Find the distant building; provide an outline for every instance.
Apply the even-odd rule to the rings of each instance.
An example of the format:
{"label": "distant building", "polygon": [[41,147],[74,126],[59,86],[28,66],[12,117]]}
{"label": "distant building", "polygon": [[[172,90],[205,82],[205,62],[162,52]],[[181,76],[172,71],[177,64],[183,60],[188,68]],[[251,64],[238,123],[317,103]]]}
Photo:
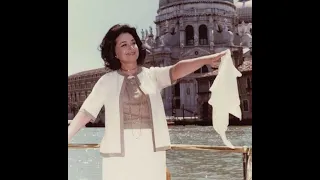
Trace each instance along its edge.
{"label": "distant building", "polygon": [[[148,50],[145,63],[145,67],[156,66],[164,66],[171,65],[181,60],[206,55],[220,52],[228,48],[231,50],[234,62],[242,74],[238,80],[239,92],[243,114],[243,119],[252,119],[252,30],[252,1],[240,1],[235,4],[230,0],[159,0],[159,8],[154,22],[156,25],[156,31],[154,35],[152,28],[141,31],[141,37]],[[208,100],[210,96],[209,88],[214,80],[217,70],[213,69],[209,66],[203,66],[192,74],[180,80],[178,84],[167,88],[162,92],[165,109],[167,116],[197,116],[204,120],[211,120],[211,106],[208,105]],[[107,71],[102,68],[83,72],[69,76],[68,94],[69,100],[69,107],[70,117],[77,110],[90,92],[95,82]],[[102,115],[100,120],[105,121]]]}
{"label": "distant building", "polygon": [[[72,119],[74,116],[78,111],[84,101],[88,96],[90,94],[93,87],[100,77],[107,72],[104,68],[98,68],[100,69],[88,70],[90,71],[85,71],[71,75],[68,78],[68,119]],[[98,120],[97,122],[101,121],[104,122],[104,115],[103,117],[104,108],[102,108],[101,112],[99,115]]]}

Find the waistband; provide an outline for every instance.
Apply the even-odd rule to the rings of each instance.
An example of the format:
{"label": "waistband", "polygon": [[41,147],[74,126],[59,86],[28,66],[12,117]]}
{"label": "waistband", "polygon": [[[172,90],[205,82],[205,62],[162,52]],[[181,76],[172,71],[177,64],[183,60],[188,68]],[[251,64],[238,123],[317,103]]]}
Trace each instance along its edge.
{"label": "waistband", "polygon": [[136,120],[128,121],[130,120],[125,120],[124,123],[124,129],[151,129],[152,127],[152,121],[150,120],[144,120],[138,121],[140,120]]}

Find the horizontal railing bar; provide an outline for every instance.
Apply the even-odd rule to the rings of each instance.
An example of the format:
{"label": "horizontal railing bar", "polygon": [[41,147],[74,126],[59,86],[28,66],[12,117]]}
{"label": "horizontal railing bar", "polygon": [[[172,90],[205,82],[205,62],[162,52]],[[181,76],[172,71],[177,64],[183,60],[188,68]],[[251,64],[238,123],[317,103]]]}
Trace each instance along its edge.
{"label": "horizontal railing bar", "polygon": [[230,148],[226,146],[218,146],[200,145],[187,145],[179,144],[175,144],[171,146],[172,151],[173,150],[197,150],[214,151],[224,151],[240,153],[246,153],[248,152],[250,148],[243,146],[244,147],[237,146],[233,149]]}
{"label": "horizontal railing bar", "polygon": [[[218,146],[200,145],[190,145],[178,144],[174,144],[172,145],[171,146],[171,150],[195,150],[214,151],[224,151],[240,153],[247,153],[251,151],[251,147],[243,146],[237,146],[233,149],[229,148],[225,146]],[[68,148],[71,149],[81,149],[96,148],[100,148],[100,145],[98,144],[68,144]]]}

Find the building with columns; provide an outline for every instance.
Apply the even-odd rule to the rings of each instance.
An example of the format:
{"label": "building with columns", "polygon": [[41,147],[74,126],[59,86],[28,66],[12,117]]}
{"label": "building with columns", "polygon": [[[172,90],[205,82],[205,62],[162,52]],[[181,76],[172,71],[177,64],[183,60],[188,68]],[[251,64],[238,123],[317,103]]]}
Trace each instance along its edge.
{"label": "building with columns", "polygon": [[[145,67],[156,66],[166,66],[174,64],[182,60],[220,52],[227,49],[231,50],[235,66],[239,69],[243,76],[238,79],[239,92],[243,114],[243,119],[252,120],[252,36],[252,0],[239,1],[235,3],[231,0],[159,0],[159,8],[154,22],[156,26],[156,30],[150,29],[141,31],[141,38],[147,49],[147,54],[145,62]],[[209,89],[218,71],[209,66],[204,66],[182,79],[175,85],[164,89],[162,93],[165,109],[167,116],[195,116],[205,121],[211,121],[211,106],[207,105],[210,97]],[[94,84],[100,76],[108,71],[101,68],[93,70],[82,72],[69,76],[69,85],[68,89],[69,101],[69,106],[70,117],[77,110],[92,88]]]}

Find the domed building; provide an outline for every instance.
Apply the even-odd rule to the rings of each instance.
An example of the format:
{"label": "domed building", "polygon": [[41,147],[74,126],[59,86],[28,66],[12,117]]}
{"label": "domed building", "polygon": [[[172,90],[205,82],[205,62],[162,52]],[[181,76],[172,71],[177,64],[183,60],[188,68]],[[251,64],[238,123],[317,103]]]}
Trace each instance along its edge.
{"label": "domed building", "polygon": [[235,32],[235,36],[234,41],[235,45],[237,45],[249,47],[251,48],[252,46],[252,0],[240,0],[235,4],[237,9],[238,22],[236,26]]}
{"label": "domed building", "polygon": [[[152,28],[141,31],[141,38],[147,49],[148,54],[146,55],[145,67],[156,66],[165,66],[174,64],[182,60],[215,53],[230,49],[236,66],[242,72],[243,76],[239,78],[239,92],[242,103],[243,119],[251,119],[252,110],[251,105],[251,82],[252,62],[251,53],[252,27],[251,23],[252,19],[252,1],[240,1],[234,4],[232,0],[159,0],[159,8],[154,22],[157,28],[154,33]],[[217,69],[214,69],[209,66],[204,66],[179,81],[176,85],[164,89],[162,93],[165,109],[167,116],[179,116],[192,117],[196,116],[203,120],[211,121],[211,106],[207,105],[210,97],[209,89],[217,73]],[[107,72],[102,69],[83,72],[69,76],[69,100],[70,112],[80,106],[83,101],[90,91],[93,85],[103,73]]]}

